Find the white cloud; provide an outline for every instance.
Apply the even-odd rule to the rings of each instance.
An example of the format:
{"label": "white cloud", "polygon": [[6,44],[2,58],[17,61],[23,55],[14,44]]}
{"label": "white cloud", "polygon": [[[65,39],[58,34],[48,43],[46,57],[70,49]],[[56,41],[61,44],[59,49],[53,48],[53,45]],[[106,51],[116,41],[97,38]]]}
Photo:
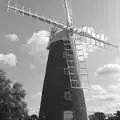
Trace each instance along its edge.
{"label": "white cloud", "polygon": [[92,93],[95,94],[106,94],[107,92],[102,86],[98,85],[92,85],[91,88]]}
{"label": "white cloud", "polygon": [[41,91],[37,93],[36,93],[32,96],[32,100],[33,99],[37,97],[41,97],[42,93]]}
{"label": "white cloud", "polygon": [[[102,86],[98,85],[92,85],[91,88],[91,94],[93,99],[95,99],[103,101],[110,101],[108,102],[113,101],[114,101],[118,100],[119,102],[120,98],[119,93],[114,92],[116,91],[118,91],[120,88],[120,83],[116,85],[110,85],[108,89],[104,89]],[[115,91],[113,91],[113,92],[109,91],[110,89]]]}
{"label": "white cloud", "polygon": [[103,111],[106,113],[114,112],[114,111],[118,110],[119,107],[120,109],[120,101],[119,103],[120,99],[119,94],[106,94],[102,95],[98,95],[94,96],[93,94],[92,98],[88,101],[87,106],[88,111],[90,112],[94,110],[94,112]]}
{"label": "white cloud", "polygon": [[[114,91],[114,90],[118,90],[120,87],[120,85],[119,85],[115,87],[115,85],[112,85],[110,89],[104,89],[102,86],[98,85],[92,85],[91,88],[91,96],[88,96],[89,101],[86,102],[88,111],[90,112],[94,110],[95,111],[103,111],[107,113],[116,111],[116,109],[117,111],[119,107],[120,109],[120,104],[119,100],[120,102],[120,97],[119,93],[114,92]],[[113,91],[113,92],[112,92],[108,90],[112,89]]]}
{"label": "white cloud", "polygon": [[10,41],[15,42],[19,40],[19,37],[18,37],[15,33],[6,35],[4,36],[10,40]]}
{"label": "white cloud", "polygon": [[118,78],[117,81],[120,82],[120,78]]}
{"label": "white cloud", "polygon": [[102,76],[109,75],[115,76],[113,75],[117,76],[115,75],[120,75],[120,65],[118,64],[107,64],[102,67],[98,68],[96,72],[98,76],[99,75]]}
{"label": "white cloud", "polygon": [[12,66],[16,66],[17,62],[17,58],[15,54],[11,53],[7,54],[0,53],[0,62],[4,64],[6,64]]}
{"label": "white cloud", "polygon": [[112,103],[116,101],[118,102],[120,99],[119,94],[112,94],[108,93],[108,94],[101,95],[97,94],[99,95],[94,95],[91,97],[95,100],[98,100],[100,102],[107,102]]}
{"label": "white cloud", "polygon": [[30,37],[27,41],[27,42],[24,46],[24,48],[28,48],[29,52],[30,55],[31,53],[31,55],[36,53],[42,51],[46,50],[47,44],[48,46],[49,38],[50,33],[47,31],[43,31],[45,30],[41,31],[40,31],[36,33],[33,33],[32,37]]}
{"label": "white cloud", "polygon": [[102,104],[101,106],[103,106],[104,111],[109,112],[113,112],[117,111],[120,107],[120,101],[119,103],[120,99],[120,98],[119,94],[109,94],[107,95],[106,95],[104,99],[101,101],[105,101],[106,104]]}
{"label": "white cloud", "polygon": [[120,92],[120,83],[115,84],[117,85],[111,85],[110,84],[109,89],[112,90],[116,92]]}

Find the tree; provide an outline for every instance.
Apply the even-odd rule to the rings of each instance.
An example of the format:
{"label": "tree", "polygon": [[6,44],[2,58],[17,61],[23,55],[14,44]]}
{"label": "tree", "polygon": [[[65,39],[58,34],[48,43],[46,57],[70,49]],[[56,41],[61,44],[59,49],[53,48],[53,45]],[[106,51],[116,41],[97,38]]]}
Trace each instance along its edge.
{"label": "tree", "polygon": [[118,109],[114,115],[115,120],[120,120],[120,111]]}
{"label": "tree", "polygon": [[89,118],[89,120],[97,120],[96,116],[93,114],[92,114],[88,116]]}
{"label": "tree", "polygon": [[34,114],[30,116],[31,120],[38,120],[38,118],[36,114]]}
{"label": "tree", "polygon": [[26,93],[22,86],[22,84],[18,83],[19,82],[14,83],[8,78],[6,77],[6,73],[2,70],[0,70],[0,117],[1,117],[5,120],[10,120],[8,119],[16,120],[20,118],[23,118],[28,115],[27,105],[24,100]]}
{"label": "tree", "polygon": [[102,112],[95,112],[94,115],[96,116],[97,120],[104,120],[105,118],[105,114]]}
{"label": "tree", "polygon": [[107,120],[115,120],[115,116],[111,115],[113,116],[108,116]]}

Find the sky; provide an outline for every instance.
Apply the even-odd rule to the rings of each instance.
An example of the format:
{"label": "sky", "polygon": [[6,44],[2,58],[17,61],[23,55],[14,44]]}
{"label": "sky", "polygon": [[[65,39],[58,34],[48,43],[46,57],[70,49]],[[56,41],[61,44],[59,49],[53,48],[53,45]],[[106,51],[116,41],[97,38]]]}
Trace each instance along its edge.
{"label": "sky", "polygon": [[[17,15],[10,11],[9,14],[6,10],[7,6],[7,0],[0,0],[0,67],[6,71],[7,75],[12,81],[16,81],[22,83],[27,93],[27,95],[25,99],[28,105],[29,112],[30,114],[34,113],[38,113],[40,102],[42,89],[45,73],[47,59],[49,51],[45,49],[49,40],[49,33],[51,26],[44,23],[39,20],[36,20],[30,17]],[[89,53],[88,62],[88,74],[89,72],[88,78],[89,84],[88,88],[85,92],[86,103],[88,114],[96,111],[102,111],[107,113],[114,112],[118,109],[120,109],[120,57],[118,53],[117,53],[115,49],[105,50],[107,49],[99,49]],[[73,14],[73,20],[74,26],[80,27],[85,25],[93,27],[97,33],[104,33],[108,37],[108,41],[115,44],[119,46],[120,42],[119,39],[120,13],[119,15],[120,7],[119,8],[120,1],[118,0],[70,0]],[[48,16],[53,19],[60,21],[58,22],[66,23],[65,17],[64,4],[63,0],[19,0],[21,1],[16,0],[18,7],[22,7],[23,4],[27,11],[29,7],[33,8],[33,12],[37,11],[41,15]]]}

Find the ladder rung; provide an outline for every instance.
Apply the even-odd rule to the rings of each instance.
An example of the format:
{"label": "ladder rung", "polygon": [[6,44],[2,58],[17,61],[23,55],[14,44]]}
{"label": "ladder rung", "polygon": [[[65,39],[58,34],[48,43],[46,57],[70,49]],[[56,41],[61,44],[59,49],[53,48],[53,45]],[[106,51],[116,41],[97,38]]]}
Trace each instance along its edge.
{"label": "ladder rung", "polygon": [[73,50],[74,49],[70,48],[65,47],[64,50],[69,51],[71,50],[72,52]]}
{"label": "ladder rung", "polygon": [[71,86],[71,88],[76,89],[81,89],[83,87],[75,87]]}
{"label": "ladder rung", "polygon": [[64,48],[65,51],[72,51],[73,53],[73,50],[68,48]]}
{"label": "ladder rung", "polygon": [[[72,77],[78,77],[78,74],[71,74],[71,78]],[[77,78],[77,79],[78,79],[79,78]]]}
{"label": "ladder rung", "polygon": [[70,54],[66,52],[63,52],[63,56],[67,58],[67,59],[71,58],[69,59],[73,59],[74,55],[73,57],[73,54]]}
{"label": "ladder rung", "polygon": [[76,67],[74,66],[68,66],[68,68],[75,68],[76,70]]}
{"label": "ladder rung", "polygon": [[66,57],[70,57],[73,58],[73,54],[65,54]]}
{"label": "ladder rung", "polygon": [[73,59],[66,59],[67,65],[70,66],[75,66],[75,63]]}
{"label": "ladder rung", "polygon": [[74,82],[78,82],[78,80],[76,79],[69,79]]}
{"label": "ladder rung", "polygon": [[67,50],[66,48],[65,53],[66,54],[73,54],[73,51],[71,50]]}
{"label": "ladder rung", "polygon": [[66,54],[66,51],[65,54],[67,56],[73,56],[73,54]]}
{"label": "ladder rung", "polygon": [[76,75],[70,75],[70,79],[72,80],[73,79],[78,79],[78,76]]}
{"label": "ladder rung", "polygon": [[77,75],[77,73],[71,73],[69,72],[70,75]]}
{"label": "ladder rung", "polygon": [[74,60],[72,59],[68,59],[67,62],[73,62],[74,64]]}

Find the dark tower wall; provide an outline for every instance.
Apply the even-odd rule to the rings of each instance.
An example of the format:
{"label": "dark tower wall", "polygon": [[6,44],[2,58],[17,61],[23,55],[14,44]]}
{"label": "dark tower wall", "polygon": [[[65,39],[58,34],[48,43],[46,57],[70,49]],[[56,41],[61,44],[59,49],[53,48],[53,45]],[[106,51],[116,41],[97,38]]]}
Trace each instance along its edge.
{"label": "dark tower wall", "polygon": [[[69,75],[65,74],[64,69],[65,68],[67,68],[66,58],[64,56],[64,42],[61,40],[58,41],[51,44],[48,58],[46,71],[43,88],[42,95],[41,103],[40,108],[39,119],[42,120],[64,120],[64,111],[71,111],[73,112],[74,120],[87,120],[87,117],[85,104],[83,90],[81,89],[72,89],[70,85],[70,79]],[[65,119],[68,120],[72,120],[70,119]]]}

